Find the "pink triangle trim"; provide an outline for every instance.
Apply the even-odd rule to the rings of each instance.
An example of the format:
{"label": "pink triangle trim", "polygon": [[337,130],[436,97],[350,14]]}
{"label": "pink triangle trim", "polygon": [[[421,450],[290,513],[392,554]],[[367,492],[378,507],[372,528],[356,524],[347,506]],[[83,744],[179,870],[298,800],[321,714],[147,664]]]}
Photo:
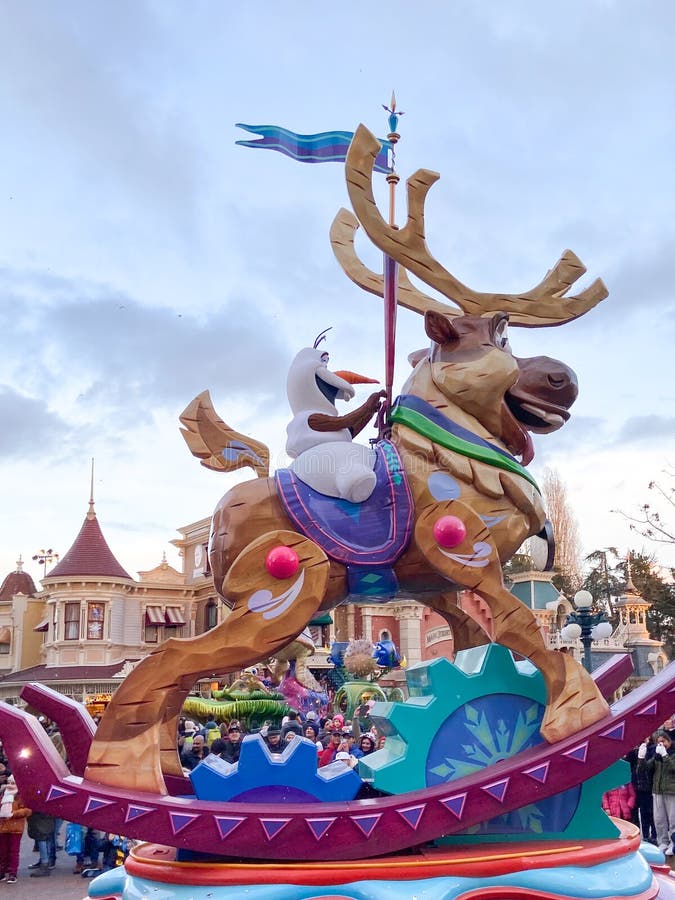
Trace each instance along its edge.
{"label": "pink triangle trim", "polygon": [[290,818],[280,819],[262,819],[261,817],[260,822],[265,832],[268,841],[270,841],[280,833],[283,829],[291,820]]}
{"label": "pink triangle trim", "polygon": [[504,801],[504,797],[509,783],[509,777],[482,787],[481,789],[497,800],[501,803]]}
{"label": "pink triangle trim", "polygon": [[49,801],[57,799],[61,799],[67,796],[74,796],[75,792],[71,790],[66,789],[58,785],[51,785],[46,798],[46,801]]}
{"label": "pink triangle trim", "polygon": [[641,709],[634,714],[637,716],[652,716],[657,714],[658,708],[658,704],[656,700],[654,700],[646,706]]}
{"label": "pink triangle trim", "polygon": [[440,801],[459,821],[462,818],[467,794],[462,794],[444,798]]}
{"label": "pink triangle trim", "polygon": [[600,736],[605,738],[619,741],[623,740],[625,728],[625,722],[621,720],[621,722],[613,726],[609,729],[600,733]]}
{"label": "pink triangle trim", "polygon": [[426,803],[421,805],[413,806],[397,810],[398,813],[414,831],[416,830],[419,824],[422,815],[426,807]]}
{"label": "pink triangle trim", "polygon": [[586,762],[588,747],[588,742],[585,742],[563,753],[562,755],[576,761],[584,763]]}
{"label": "pink triangle trim", "polygon": [[546,762],[524,771],[523,773],[536,781],[543,784],[546,782],[548,775],[550,763]]}
{"label": "pink triangle trim", "polygon": [[130,804],[127,809],[127,812],[125,818],[125,823],[136,819],[148,813],[155,811],[155,808],[141,806],[134,804]]}
{"label": "pink triangle trim", "polygon": [[88,813],[107,806],[112,805],[115,801],[107,799],[89,796],[83,813]]}
{"label": "pink triangle trim", "polygon": [[218,828],[221,839],[224,839],[230,835],[241,823],[245,821],[245,817],[230,817],[214,816],[215,821]]}
{"label": "pink triangle trim", "polygon": [[374,814],[358,816],[352,816],[352,821],[357,825],[367,839],[372,833],[381,818],[382,814],[378,814]]}
{"label": "pink triangle trim", "polygon": [[316,818],[306,819],[306,822],[314,838],[318,841],[323,837],[331,826],[336,820],[335,816],[334,818]]}
{"label": "pink triangle trim", "polygon": [[171,825],[174,836],[191,824],[197,819],[200,818],[200,814],[179,813],[171,812],[170,817]]}

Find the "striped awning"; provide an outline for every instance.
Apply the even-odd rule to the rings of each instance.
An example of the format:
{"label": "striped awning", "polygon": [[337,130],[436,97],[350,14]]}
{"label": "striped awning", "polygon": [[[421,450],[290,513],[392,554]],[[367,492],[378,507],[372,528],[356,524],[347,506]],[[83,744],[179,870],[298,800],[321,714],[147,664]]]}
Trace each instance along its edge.
{"label": "striped awning", "polygon": [[182,608],[171,606],[166,607],[165,625],[170,626],[180,626],[186,624]]}
{"label": "striped awning", "polygon": [[145,615],[146,624],[151,625],[160,625],[164,624],[164,615],[161,606],[146,606]]}
{"label": "striped awning", "polygon": [[47,632],[49,627],[49,619],[47,618],[41,621],[38,625],[34,627],[33,632]]}
{"label": "striped awning", "polygon": [[0,628],[0,644],[7,644],[11,643],[11,631],[9,627],[5,626]]}

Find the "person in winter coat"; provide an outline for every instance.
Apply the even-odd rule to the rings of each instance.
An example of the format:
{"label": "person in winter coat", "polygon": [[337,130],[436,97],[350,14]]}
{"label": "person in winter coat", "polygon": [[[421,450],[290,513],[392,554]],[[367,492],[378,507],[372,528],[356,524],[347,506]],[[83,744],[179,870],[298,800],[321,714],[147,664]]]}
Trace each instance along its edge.
{"label": "person in winter coat", "polygon": [[24,829],[26,819],[31,813],[31,809],[25,806],[19,795],[13,776],[9,777],[0,799],[0,881],[12,884],[17,881],[21,839]]}
{"label": "person in winter coat", "polygon": [[205,758],[209,755],[209,750],[204,738],[201,734],[195,734],[190,748],[182,753],[180,759],[182,767],[187,769],[192,770]]}
{"label": "person in winter coat", "polygon": [[215,721],[211,719],[206,723],[199,733],[203,735],[206,745],[210,749],[214,740],[221,738],[220,728]]}
{"label": "person in winter coat", "polygon": [[[343,739],[340,733],[336,731],[332,732],[324,749],[319,753],[318,764],[319,768],[328,765],[334,761]],[[347,749],[346,747],[341,749]]]}
{"label": "person in winter coat", "polygon": [[631,750],[624,758],[631,764],[632,780],[636,792],[638,817],[633,820],[641,829],[643,840],[656,844],[656,832],[654,823],[653,804],[653,779],[654,773],[653,768],[649,768],[644,764],[644,760],[652,759],[655,753],[655,745],[651,735],[642,742],[647,746],[643,756],[639,756],[642,745]]}
{"label": "person in winter coat", "polygon": [[654,817],[658,847],[664,854],[672,856],[673,852],[672,834],[675,830],[675,749],[669,736],[664,732],[659,732],[655,737],[656,744],[654,756],[650,759],[647,758],[647,746],[646,742],[641,745],[638,751],[638,770],[642,767],[653,772],[653,789]]}
{"label": "person in winter coat", "polygon": [[39,854],[39,861],[29,866],[31,877],[42,877],[51,875],[51,871],[55,866],[56,855],[54,834],[55,826],[55,819],[51,816],[41,812],[33,811],[27,821],[28,836],[37,842]]}
{"label": "person in winter coat", "polygon": [[636,804],[636,792],[631,782],[604,793],[602,799],[602,808],[609,815],[628,821],[632,821],[632,814]]}
{"label": "person in winter coat", "polygon": [[318,726],[316,722],[308,719],[304,726],[303,736],[315,743],[318,753],[324,749],[322,744],[318,740]]}
{"label": "person in winter coat", "polygon": [[241,750],[242,738],[241,726],[237,722],[233,721],[229,725],[227,733],[227,739],[223,741],[224,745],[219,755],[227,762],[232,764],[238,762]]}
{"label": "person in winter coat", "polygon": [[297,711],[291,710],[289,713],[286,721],[282,723],[281,734],[282,742],[285,742],[286,735],[290,732],[302,736],[303,730],[302,724],[299,720]]}

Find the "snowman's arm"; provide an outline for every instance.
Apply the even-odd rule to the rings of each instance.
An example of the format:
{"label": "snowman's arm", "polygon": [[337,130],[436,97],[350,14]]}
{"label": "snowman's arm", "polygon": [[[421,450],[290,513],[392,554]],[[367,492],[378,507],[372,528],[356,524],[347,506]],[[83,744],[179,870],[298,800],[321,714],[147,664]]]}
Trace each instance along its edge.
{"label": "snowman's arm", "polygon": [[315,413],[309,416],[307,422],[311,429],[320,432],[338,431],[347,428],[353,437],[361,432],[379,409],[381,398],[385,396],[384,390],[372,394],[362,406],[343,416],[332,416],[320,413]]}

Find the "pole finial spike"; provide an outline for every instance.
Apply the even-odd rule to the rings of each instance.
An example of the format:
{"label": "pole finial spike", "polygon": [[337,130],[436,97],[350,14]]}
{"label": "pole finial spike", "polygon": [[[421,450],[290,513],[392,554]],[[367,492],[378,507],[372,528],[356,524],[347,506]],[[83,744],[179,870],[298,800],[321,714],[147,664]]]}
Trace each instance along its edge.
{"label": "pole finial spike", "polygon": [[87,514],[88,519],[95,518],[94,499],[94,459],[92,456],[91,461],[90,493],[89,504],[89,508]]}
{"label": "pole finial spike", "polygon": [[638,593],[632,580],[631,561],[630,555],[630,551],[627,551],[626,555],[627,577],[627,581],[626,590],[629,592]]}

